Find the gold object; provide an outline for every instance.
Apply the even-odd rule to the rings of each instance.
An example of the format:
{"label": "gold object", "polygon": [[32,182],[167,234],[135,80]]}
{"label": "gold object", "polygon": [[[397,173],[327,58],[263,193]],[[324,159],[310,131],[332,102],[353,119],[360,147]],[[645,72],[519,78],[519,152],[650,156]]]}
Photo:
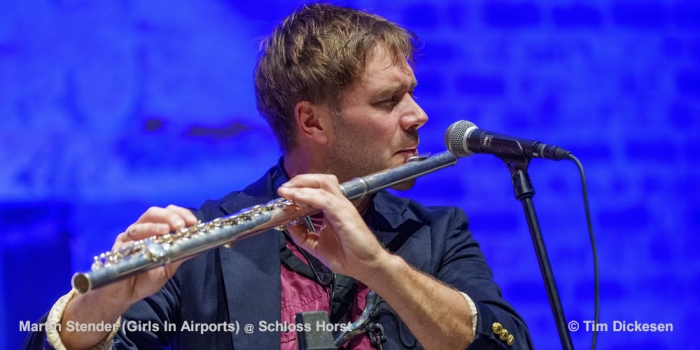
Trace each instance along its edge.
{"label": "gold object", "polygon": [[494,322],[492,326],[492,329],[495,334],[501,334],[501,333],[503,330],[502,324],[501,324],[498,322]]}
{"label": "gold object", "polygon": [[514,336],[511,334],[509,334],[507,338],[506,342],[508,346],[512,346],[514,343]]}
{"label": "gold object", "polygon": [[505,329],[503,329],[499,336],[500,339],[504,341],[506,341],[509,335],[508,331]]}

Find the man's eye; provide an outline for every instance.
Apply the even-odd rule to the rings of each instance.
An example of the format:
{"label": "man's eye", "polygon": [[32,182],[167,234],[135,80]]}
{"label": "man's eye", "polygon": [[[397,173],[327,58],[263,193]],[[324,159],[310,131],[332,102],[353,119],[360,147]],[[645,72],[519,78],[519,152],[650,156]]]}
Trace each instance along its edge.
{"label": "man's eye", "polygon": [[398,102],[398,100],[396,97],[392,97],[387,99],[379,101],[380,106],[381,105],[390,105],[394,104]]}
{"label": "man's eye", "polygon": [[[379,105],[386,106],[390,106],[392,107],[399,104],[403,98],[404,94],[398,94],[389,98],[382,100],[377,103]],[[411,98],[415,100],[414,90],[413,92],[412,90],[407,92]]]}

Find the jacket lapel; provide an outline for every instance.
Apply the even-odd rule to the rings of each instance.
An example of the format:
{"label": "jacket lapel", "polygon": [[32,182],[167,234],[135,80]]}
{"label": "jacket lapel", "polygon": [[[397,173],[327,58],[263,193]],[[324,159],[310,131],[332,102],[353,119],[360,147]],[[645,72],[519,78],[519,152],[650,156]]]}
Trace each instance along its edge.
{"label": "jacket lapel", "polygon": [[428,218],[418,218],[416,213],[408,208],[409,200],[392,195],[385,191],[381,191],[376,194],[373,204],[374,214],[365,216],[367,224],[376,234],[380,243],[391,252],[399,255],[415,268],[428,272],[432,269],[427,262],[425,254],[431,251],[430,227]]}
{"label": "jacket lapel", "polygon": [[[230,321],[241,328],[231,334],[235,349],[280,349],[280,337],[274,333],[258,331],[260,321],[273,322],[281,319],[280,307],[281,303],[279,233],[273,229],[242,240],[231,249],[220,248],[221,267]],[[267,202],[277,196],[273,192],[272,185],[276,167],[259,180],[237,195],[221,204],[222,210],[227,214],[232,214],[244,208]],[[253,334],[247,334],[244,327],[249,324],[254,328]]]}
{"label": "jacket lapel", "polygon": [[409,218],[410,214],[406,210],[408,200],[393,196],[384,191],[380,191],[374,196],[373,204],[367,212],[364,217],[366,223],[375,233],[381,244],[390,249],[390,251],[395,252],[395,250],[388,246],[392,242],[396,239],[399,234],[404,235],[409,233],[399,229]]}

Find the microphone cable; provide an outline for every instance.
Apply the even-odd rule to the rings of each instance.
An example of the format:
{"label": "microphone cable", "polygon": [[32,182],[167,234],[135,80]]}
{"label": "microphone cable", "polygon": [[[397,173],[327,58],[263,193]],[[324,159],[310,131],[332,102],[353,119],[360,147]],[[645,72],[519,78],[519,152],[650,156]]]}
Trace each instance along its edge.
{"label": "microphone cable", "polygon": [[[569,159],[576,163],[581,177],[584,207],[593,256],[594,274],[594,325],[597,325],[599,321],[600,303],[600,292],[599,271],[597,251],[589,205],[587,183],[585,173],[582,164],[571,152],[568,156]],[[597,342],[598,332],[598,327],[596,326],[593,330],[591,349],[595,350]]]}

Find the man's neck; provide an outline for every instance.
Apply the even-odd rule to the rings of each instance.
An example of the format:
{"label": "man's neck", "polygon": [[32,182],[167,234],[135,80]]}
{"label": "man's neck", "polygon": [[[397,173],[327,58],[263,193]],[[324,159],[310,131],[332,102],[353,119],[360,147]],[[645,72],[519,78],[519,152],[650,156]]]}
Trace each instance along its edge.
{"label": "man's neck", "polygon": [[311,170],[311,166],[309,161],[309,157],[297,151],[292,151],[283,154],[283,166],[286,173],[290,179],[298,175],[307,173]]}

